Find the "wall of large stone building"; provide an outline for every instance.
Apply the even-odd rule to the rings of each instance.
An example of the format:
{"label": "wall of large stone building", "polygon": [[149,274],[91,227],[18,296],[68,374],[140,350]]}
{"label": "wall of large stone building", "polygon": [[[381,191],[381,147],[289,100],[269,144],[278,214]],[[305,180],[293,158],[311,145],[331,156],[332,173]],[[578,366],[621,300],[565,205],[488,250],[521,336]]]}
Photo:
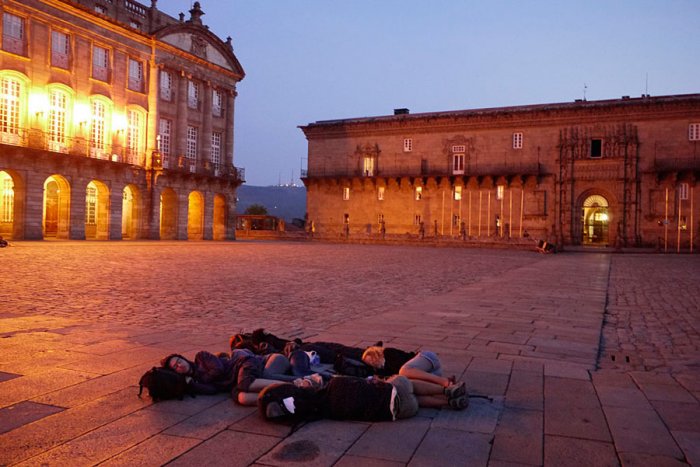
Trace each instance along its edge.
{"label": "wall of large stone building", "polygon": [[[689,139],[689,125],[700,122],[700,97],[694,94],[688,99],[648,99],[631,106],[622,101],[590,106],[528,109],[517,112],[495,109],[488,112],[449,117],[434,115],[322,122],[304,127],[309,143],[307,214],[320,234],[344,235],[348,226],[352,236],[378,232],[383,215],[387,235],[418,235],[418,216],[424,223],[426,236],[433,236],[437,227],[438,236],[459,236],[460,230],[455,223],[464,221],[468,237],[515,238],[525,235],[564,244],[580,244],[603,238],[583,215],[595,211],[585,203],[607,203],[604,244],[620,246],[657,246],[661,244],[688,247],[692,236],[696,244],[700,230],[700,195],[695,187],[700,168],[700,142]],[[464,174],[453,173],[451,147],[462,146],[466,155]],[[591,158],[591,139],[601,139],[601,158]],[[363,173],[365,157],[376,157],[373,173]],[[523,133],[522,149],[513,149],[513,133]],[[681,183],[688,189],[688,200],[679,200]],[[461,202],[454,199],[455,186],[463,189]],[[404,139],[412,139],[412,151],[404,151]],[[497,200],[497,185],[503,185],[503,200]],[[378,200],[377,190],[385,186],[384,200]],[[421,200],[416,200],[415,188],[423,188]],[[350,198],[343,199],[346,187]]]}

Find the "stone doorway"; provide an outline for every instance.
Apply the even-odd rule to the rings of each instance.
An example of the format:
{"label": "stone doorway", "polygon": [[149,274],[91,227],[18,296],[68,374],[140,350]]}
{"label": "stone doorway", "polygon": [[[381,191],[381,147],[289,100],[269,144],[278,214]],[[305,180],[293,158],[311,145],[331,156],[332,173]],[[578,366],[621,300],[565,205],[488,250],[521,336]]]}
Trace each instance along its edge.
{"label": "stone doorway", "polygon": [[4,171],[0,171],[0,235],[6,239],[13,239],[15,207],[14,198],[15,200],[15,188],[13,179],[10,174]]}
{"label": "stone doorway", "polygon": [[609,245],[609,224],[610,220],[608,211],[609,207],[608,202],[602,195],[593,195],[588,197],[583,201],[582,212],[582,224],[583,228],[582,237],[584,245]]}
{"label": "stone doorway", "polygon": [[43,238],[52,238],[69,239],[70,213],[70,186],[64,177],[58,175],[54,175],[47,178],[44,184],[43,217]]}

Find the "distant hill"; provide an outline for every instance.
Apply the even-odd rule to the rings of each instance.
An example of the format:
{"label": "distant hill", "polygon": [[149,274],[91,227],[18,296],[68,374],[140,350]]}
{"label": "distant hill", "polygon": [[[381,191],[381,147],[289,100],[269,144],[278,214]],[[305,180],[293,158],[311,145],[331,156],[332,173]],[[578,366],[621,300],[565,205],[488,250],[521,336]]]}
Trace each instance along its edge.
{"label": "distant hill", "polygon": [[245,212],[246,208],[253,204],[259,204],[265,206],[269,214],[283,219],[289,223],[295,218],[303,219],[306,211],[306,187],[280,186],[270,186],[264,187],[243,185],[238,188],[237,193],[238,201],[237,212],[241,213]]}

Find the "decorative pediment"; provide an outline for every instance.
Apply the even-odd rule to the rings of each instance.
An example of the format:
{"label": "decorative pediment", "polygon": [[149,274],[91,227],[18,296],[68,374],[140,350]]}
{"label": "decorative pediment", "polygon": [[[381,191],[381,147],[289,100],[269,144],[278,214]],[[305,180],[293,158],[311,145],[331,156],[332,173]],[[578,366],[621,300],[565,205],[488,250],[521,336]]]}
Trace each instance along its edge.
{"label": "decorative pediment", "polygon": [[380,154],[379,144],[375,144],[367,143],[363,145],[358,145],[355,152],[357,155],[369,157],[376,157]]}

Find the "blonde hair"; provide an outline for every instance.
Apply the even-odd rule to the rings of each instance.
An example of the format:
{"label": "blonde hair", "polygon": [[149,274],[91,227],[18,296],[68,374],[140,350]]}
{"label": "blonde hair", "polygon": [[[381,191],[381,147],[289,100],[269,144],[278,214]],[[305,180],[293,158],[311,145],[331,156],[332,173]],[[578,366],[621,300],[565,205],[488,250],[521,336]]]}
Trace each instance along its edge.
{"label": "blonde hair", "polygon": [[380,369],[384,368],[385,364],[384,352],[384,348],[379,346],[369,346],[364,352],[362,356],[362,361],[373,368]]}

